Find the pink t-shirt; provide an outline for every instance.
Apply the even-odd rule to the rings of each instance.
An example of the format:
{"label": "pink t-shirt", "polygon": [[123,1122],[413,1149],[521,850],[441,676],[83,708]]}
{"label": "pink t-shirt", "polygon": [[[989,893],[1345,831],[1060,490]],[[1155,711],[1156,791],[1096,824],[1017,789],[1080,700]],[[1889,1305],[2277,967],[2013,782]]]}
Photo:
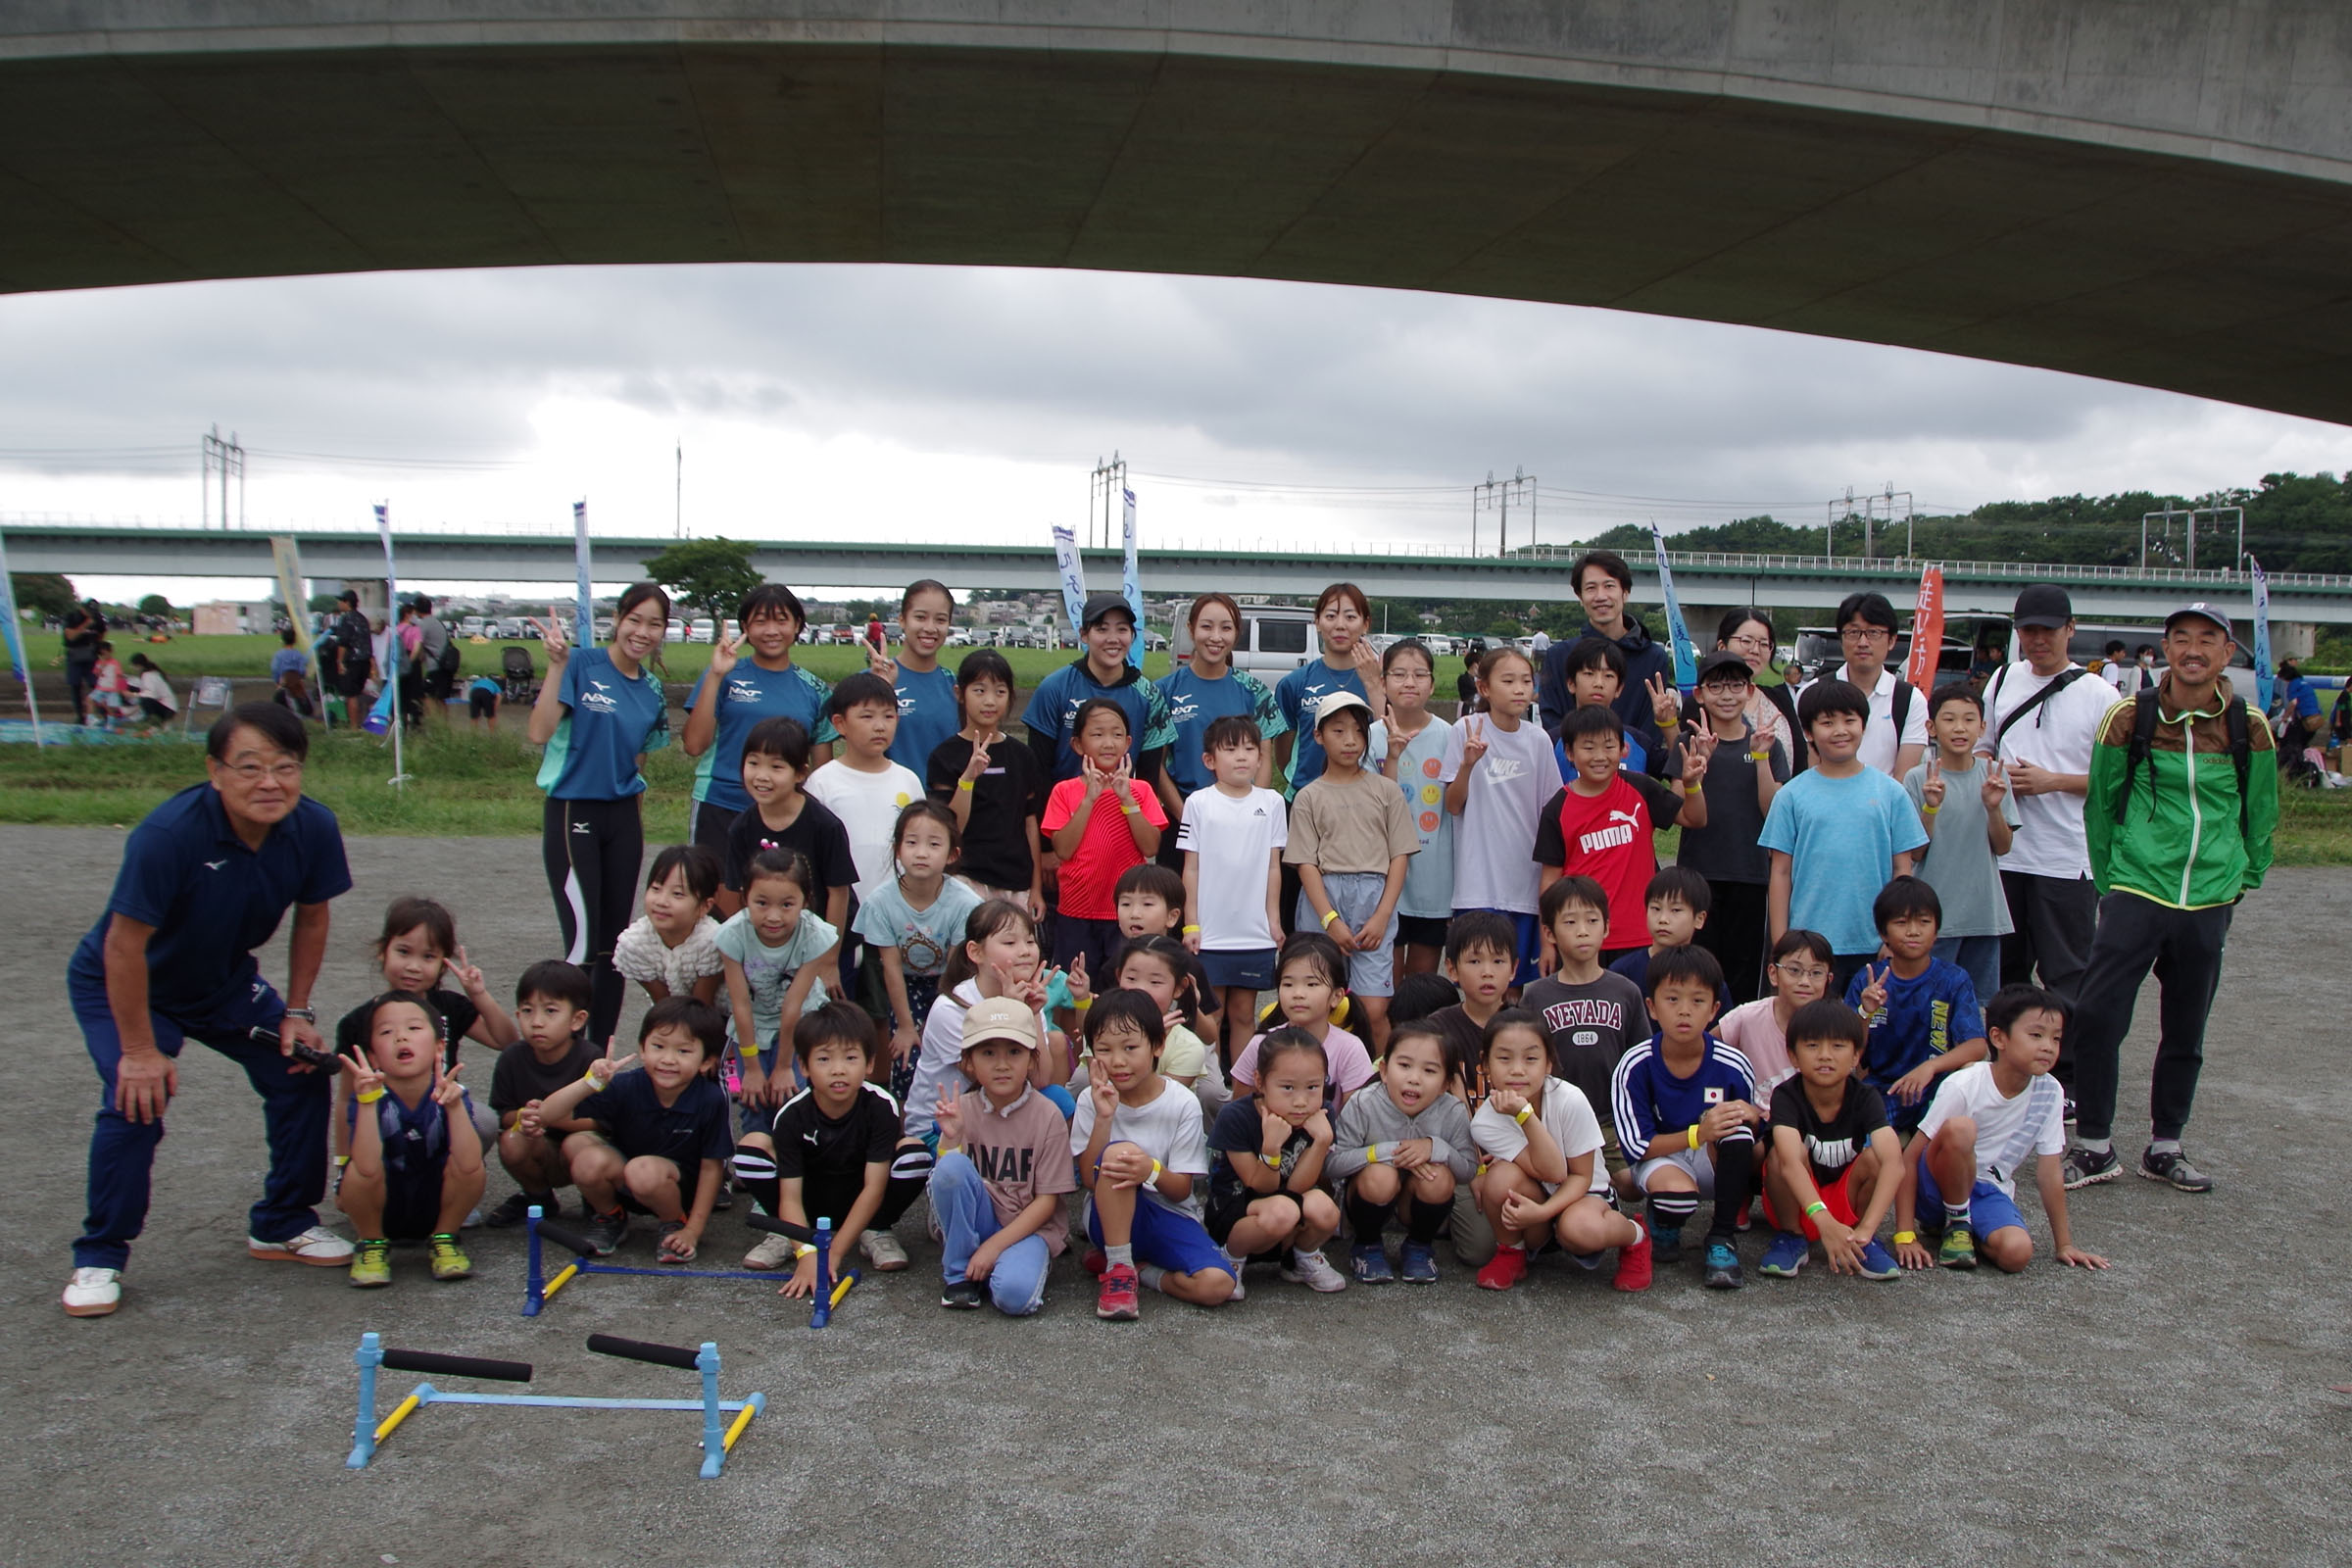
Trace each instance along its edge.
{"label": "pink t-shirt", "polygon": [[[1068,1147],[1068,1123],[1054,1103],[1030,1089],[1004,1113],[991,1107],[983,1091],[974,1088],[961,1097],[961,1145],[987,1189],[1000,1225],[1008,1223],[1037,1197],[1074,1193],[1078,1185]],[[1065,1210],[1058,1205],[1035,1234],[1045,1242],[1051,1254],[1059,1254],[1065,1244],[1067,1225]]]}
{"label": "pink t-shirt", "polygon": [[1717,1021],[1714,1031],[1718,1038],[1740,1051],[1749,1063],[1756,1083],[1758,1104],[1768,1104],[1773,1087],[1796,1072],[1787,1047],[1786,1036],[1775,1015],[1776,999],[1769,997],[1735,1007]]}
{"label": "pink t-shirt", "polygon": [[[1353,1094],[1376,1076],[1369,1054],[1361,1039],[1333,1024],[1328,1029],[1323,1044],[1333,1098]],[[1262,1034],[1252,1037],[1235,1060],[1232,1071],[1232,1080],[1246,1088],[1254,1089],[1257,1081],[1256,1062],[1259,1045],[1263,1038]]]}

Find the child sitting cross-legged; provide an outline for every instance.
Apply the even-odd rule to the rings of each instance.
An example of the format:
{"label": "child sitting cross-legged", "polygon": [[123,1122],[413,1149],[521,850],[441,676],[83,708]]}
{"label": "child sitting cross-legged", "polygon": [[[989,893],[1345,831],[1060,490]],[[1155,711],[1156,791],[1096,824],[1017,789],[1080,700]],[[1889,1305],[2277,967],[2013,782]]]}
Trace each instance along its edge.
{"label": "child sitting cross-legged", "polygon": [[[1339,1116],[1327,1172],[1343,1183],[1344,1204],[1352,1233],[1351,1265],[1355,1278],[1366,1283],[1435,1283],[1439,1277],[1433,1247],[1438,1233],[1449,1217],[1457,1187],[1473,1177],[1476,1157],[1464,1102],[1446,1092],[1450,1070],[1444,1037],[1436,1027],[1425,1021],[1393,1027],[1377,1084],[1348,1099]],[[1396,1269],[1392,1271],[1381,1237],[1391,1218],[1402,1219],[1407,1233]]]}
{"label": "child sitting cross-legged", "polygon": [[521,1111],[517,1125],[532,1136],[575,1119],[596,1122],[598,1131],[565,1139],[565,1158],[589,1213],[586,1235],[599,1256],[612,1253],[626,1234],[630,1211],[653,1215],[660,1222],[659,1260],[666,1264],[692,1261],[713,1206],[732,1143],[728,1101],[714,1074],[725,1044],[726,1022],[717,1008],[690,997],[670,996],[655,1004],[640,1020],[639,1052],[627,1057],[599,1059],[581,1079]]}
{"label": "child sitting cross-legged", "polygon": [[1472,1137],[1486,1165],[1476,1180],[1478,1199],[1499,1246],[1493,1258],[1478,1272],[1477,1283],[1488,1290],[1507,1290],[1526,1275],[1530,1251],[1555,1240],[1583,1268],[1596,1267],[1605,1249],[1620,1249],[1614,1287],[1628,1291],[1647,1289],[1652,1277],[1649,1237],[1641,1222],[1618,1213],[1610,1200],[1601,1127],[1590,1103],[1576,1087],[1551,1074],[1551,1045],[1542,1020],[1533,1011],[1512,1007],[1489,1022],[1483,1042],[1488,1098],[1471,1119]]}
{"label": "child sitting cross-legged", "polygon": [[1037,1012],[1026,1004],[1002,996],[979,1002],[963,1011],[960,1072],[978,1087],[941,1102],[937,1109],[938,1157],[931,1174],[928,1199],[933,1230],[942,1244],[943,1308],[975,1309],[986,1299],[1009,1316],[1028,1316],[1041,1306],[1051,1259],[1067,1244],[1063,1197],[1078,1187],[1067,1150],[1068,1124],[1058,1106],[1035,1091],[1030,1079],[1044,1041]]}
{"label": "child sitting cross-legged", "polygon": [[1797,1071],[1771,1093],[1771,1153],[1765,1169],[1765,1217],[1778,1233],[1758,1267],[1767,1276],[1793,1278],[1807,1258],[1807,1240],[1820,1241],[1833,1272],[1851,1272],[1876,1281],[1896,1278],[1901,1270],[1875,1238],[1900,1187],[1901,1152],[1879,1093],[1854,1075],[1866,1042],[1865,1022],[1849,1006],[1818,999],[1796,1007],[1788,1024],[1788,1047]]}
{"label": "child sitting cross-legged", "polygon": [[[2107,1259],[2073,1245],[2061,1156],[2065,1148],[2062,1090],[2051,1074],[2072,1009],[2062,998],[2043,990],[2019,984],[1996,993],[1985,1013],[1992,1058],[1954,1071],[1939,1087],[1905,1159],[1902,1188],[1895,1199],[1897,1257],[1906,1268],[1974,1268],[1980,1252],[2006,1273],[2022,1271],[2033,1258],[2034,1241],[2014,1200],[2014,1181],[2031,1156],[2057,1262],[2074,1267],[2106,1268]],[[1933,1255],[1913,1229],[1916,1211],[1919,1231],[1942,1234]]]}
{"label": "child sitting cross-legged", "polygon": [[[862,1008],[837,1001],[804,1011],[792,1034],[794,1054],[808,1086],[776,1110],[769,1132],[745,1135],[734,1156],[734,1175],[767,1211],[794,1225],[813,1226],[820,1217],[832,1221],[831,1277],[840,1278],[858,1250],[879,1272],[904,1269],[907,1256],[889,1231],[923,1190],[934,1161],[925,1144],[903,1133],[899,1102],[868,1077],[878,1055],[874,1025]],[[794,1259],[794,1271],[780,1294],[807,1297],[816,1288],[817,1262],[814,1246],[770,1233],[743,1259],[747,1268],[770,1269]]]}
{"label": "child sitting cross-legged", "polygon": [[1714,1201],[1703,1270],[1708,1288],[1737,1290],[1742,1282],[1735,1229],[1754,1191],[1755,1122],[1761,1119],[1747,1058],[1707,1032],[1722,984],[1720,965],[1706,950],[1687,946],[1660,954],[1649,966],[1647,1006],[1659,1034],[1628,1052],[1616,1065],[1612,1085],[1616,1129],[1633,1167],[1633,1185],[1647,1196],[1655,1263],[1663,1266],[1681,1260],[1681,1232],[1703,1199]]}
{"label": "child sitting cross-legged", "polygon": [[1284,1279],[1323,1293],[1343,1291],[1348,1283],[1320,1250],[1341,1223],[1337,1205],[1320,1183],[1335,1132],[1323,1106],[1327,1071],[1321,1044],[1303,1029],[1287,1026],[1270,1031],[1259,1043],[1257,1095],[1227,1103],[1207,1137],[1211,1164],[1205,1223],[1210,1237],[1242,1262],[1278,1257]]}
{"label": "child sitting cross-legged", "polygon": [[466,1279],[472,1271],[457,1236],[464,1218],[482,1196],[485,1180],[481,1143],[464,1088],[445,1068],[438,1017],[422,995],[392,991],[373,1000],[366,1027],[366,1057],[347,1054],[340,1059],[351,1090],[352,1157],[337,1198],[358,1233],[349,1278],[359,1288],[390,1285],[389,1241],[430,1239],[430,1269],[437,1280]]}
{"label": "child sitting cross-legged", "polygon": [[1214,1243],[1201,1223],[1198,1182],[1209,1169],[1198,1100],[1156,1071],[1165,1033],[1160,1007],[1141,991],[1113,990],[1095,998],[1086,1016],[1085,1037],[1091,1055],[1089,1092],[1077,1101],[1067,1143],[1088,1193],[1087,1226],[1102,1263],[1097,1313],[1103,1319],[1131,1320],[1139,1316],[1138,1284],[1201,1306],[1214,1306],[1240,1295],[1239,1266]]}

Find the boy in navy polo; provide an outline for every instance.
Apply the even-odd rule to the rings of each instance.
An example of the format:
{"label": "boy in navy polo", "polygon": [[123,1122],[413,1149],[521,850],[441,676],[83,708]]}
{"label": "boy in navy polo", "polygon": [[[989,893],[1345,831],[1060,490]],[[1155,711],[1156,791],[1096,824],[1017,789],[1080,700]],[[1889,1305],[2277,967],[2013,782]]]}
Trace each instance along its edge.
{"label": "boy in navy polo", "polygon": [[[120,1275],[148,1209],[151,1169],[184,1039],[192,1037],[240,1064],[262,1098],[271,1155],[264,1196],[249,1212],[248,1252],[259,1258],[341,1267],[352,1256],[349,1243],[318,1224],[316,1205],[324,1193],[331,1078],[291,1057],[293,1046],[323,1047],[308,1003],[328,940],[328,902],[353,885],[333,812],[300,793],[309,736],[299,716],[270,702],[240,705],[216,722],[207,736],[207,779],[160,805],[130,835],[107,908],[78,946],[69,965],[69,998],[104,1090],[89,1152],[89,1207],[63,1304],[71,1315],[105,1315],[120,1304]],[[296,910],[285,999],[261,976],[253,952],[270,941],[290,906]],[[144,992],[144,1012],[119,1016],[110,998],[110,974]]]}
{"label": "boy in navy polo", "polygon": [[1907,1135],[1919,1126],[1940,1076],[1986,1056],[1987,1046],[1977,998],[1966,970],[1932,954],[1940,929],[1940,903],[1933,886],[1906,874],[1887,883],[1874,901],[1873,915],[1890,957],[1863,966],[1848,984],[1844,1000],[1869,1021],[1869,1040],[1862,1067],[1863,1080],[1885,1097],[1890,1121],[1897,1133]]}
{"label": "boy in navy polo", "polygon": [[1711,1289],[1737,1289],[1743,1283],[1736,1243],[1736,1222],[1747,1209],[1755,1179],[1755,1125],[1762,1120],[1750,1066],[1742,1054],[1708,1034],[1723,981],[1719,963],[1704,948],[1669,948],[1652,960],[1647,977],[1647,1007],[1659,1033],[1627,1053],[1618,1062],[1610,1084],[1614,1122],[1638,1190],[1647,1195],[1655,1262],[1659,1267],[1681,1260],[1681,1231],[1704,1198],[1714,1202],[1705,1257],[1704,1283]]}
{"label": "boy in navy polo", "polygon": [[1137,781],[1155,789],[1174,731],[1165,691],[1144,679],[1127,658],[1137,632],[1133,611],[1119,594],[1094,593],[1082,611],[1084,657],[1041,679],[1022,717],[1041,775],[1053,783],[1079,777],[1083,760],[1073,745],[1075,716],[1083,704],[1094,699],[1109,700],[1126,713],[1130,731],[1129,753]]}

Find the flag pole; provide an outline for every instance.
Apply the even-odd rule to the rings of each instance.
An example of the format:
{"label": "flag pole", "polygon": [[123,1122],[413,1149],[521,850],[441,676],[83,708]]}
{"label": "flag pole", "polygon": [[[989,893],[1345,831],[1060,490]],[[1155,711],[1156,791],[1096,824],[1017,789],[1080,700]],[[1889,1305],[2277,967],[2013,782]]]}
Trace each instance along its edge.
{"label": "flag pole", "polygon": [[402,654],[398,615],[397,580],[392,538],[389,525],[387,502],[376,504],[374,509],[385,564],[389,624],[387,647],[390,664],[388,686],[391,697],[391,729],[393,740],[395,774],[386,782],[396,788],[410,781],[405,769],[404,730],[405,724],[398,690]]}

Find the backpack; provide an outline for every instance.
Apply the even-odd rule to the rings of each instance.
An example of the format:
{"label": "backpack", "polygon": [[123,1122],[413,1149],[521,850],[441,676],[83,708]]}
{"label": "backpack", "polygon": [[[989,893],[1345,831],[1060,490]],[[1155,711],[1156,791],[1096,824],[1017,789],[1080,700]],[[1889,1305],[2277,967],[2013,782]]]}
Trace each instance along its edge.
{"label": "backpack", "polygon": [[442,676],[453,676],[460,670],[462,656],[455,634],[447,634],[442,649],[435,662],[435,672]]}
{"label": "backpack", "polygon": [[1898,676],[1897,683],[1890,697],[1890,711],[1897,744],[1899,749],[1916,689],[1910,681]]}
{"label": "backpack", "polygon": [[[2008,733],[2018,722],[2089,672],[2081,666],[2072,666],[2052,678],[2037,692],[2019,705],[2016,710],[2003,719],[1994,733],[1993,746],[1996,752]],[[2001,672],[1995,676],[1984,699],[1988,713],[1994,707],[2008,667],[2004,666]]]}
{"label": "backpack", "polygon": [[[2124,786],[2115,803],[2114,817],[2119,826],[2125,822],[2133,774],[2144,764],[2147,768],[2152,814],[2156,773],[2152,758],[2153,740],[2158,721],[2158,694],[2152,685],[2132,698],[2134,709],[2132,733],[2128,748]],[[2243,699],[2232,695],[2225,710],[2225,722],[2239,794],[2239,824],[2241,839],[2250,840],[2249,806],[2247,796],[2251,767],[2250,730],[2247,708]],[[2184,745],[2194,741],[2184,734]]]}

